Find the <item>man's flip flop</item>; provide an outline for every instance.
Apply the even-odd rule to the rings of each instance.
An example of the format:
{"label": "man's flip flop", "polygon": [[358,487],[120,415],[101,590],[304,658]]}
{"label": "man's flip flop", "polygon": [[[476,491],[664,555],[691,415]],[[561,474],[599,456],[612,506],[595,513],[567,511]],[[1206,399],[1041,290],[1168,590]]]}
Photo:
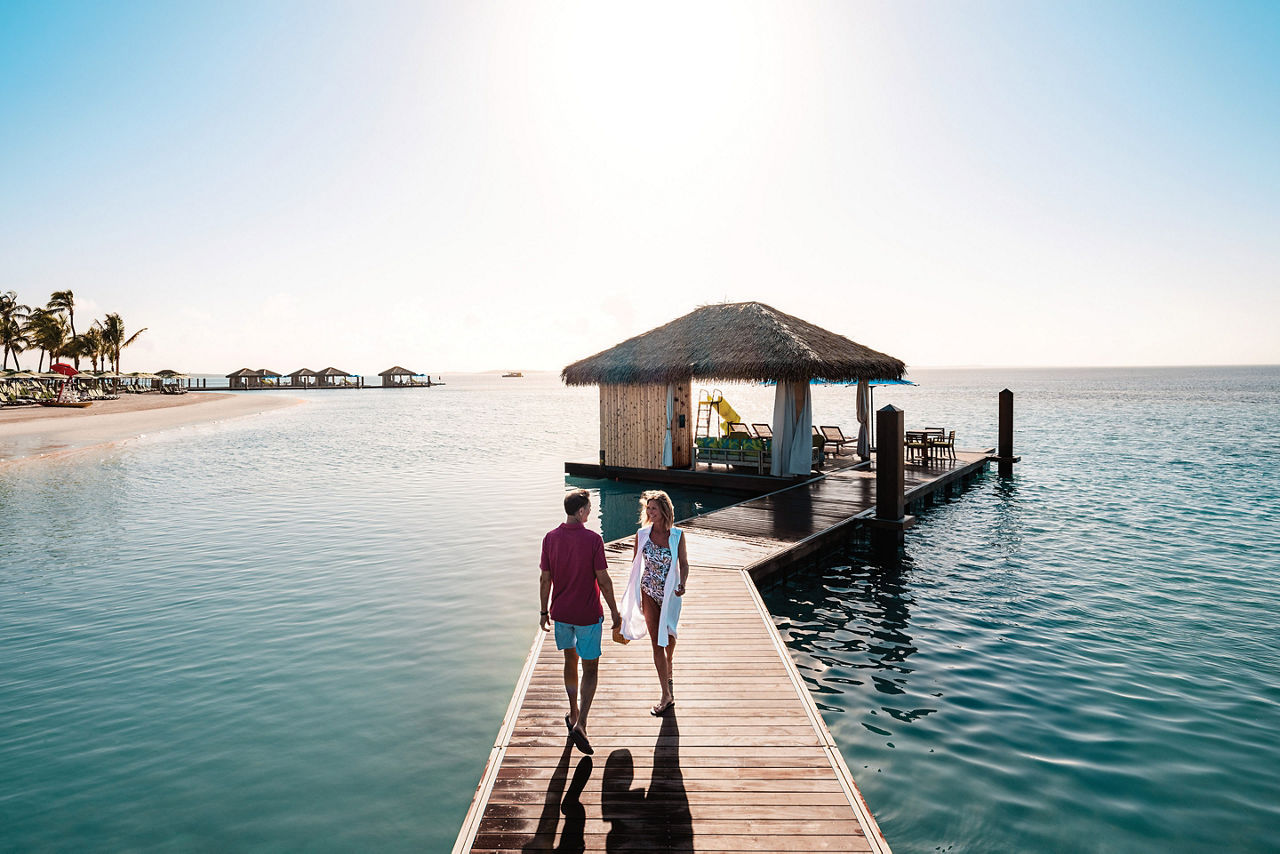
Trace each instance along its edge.
{"label": "man's flip flop", "polygon": [[592,755],[594,751],[585,735],[579,730],[575,728],[570,730],[570,737],[574,745],[583,753],[587,755]]}
{"label": "man's flip flop", "polygon": [[564,717],[564,721],[567,729],[571,734],[573,730],[573,725],[570,721],[570,715],[566,714]]}

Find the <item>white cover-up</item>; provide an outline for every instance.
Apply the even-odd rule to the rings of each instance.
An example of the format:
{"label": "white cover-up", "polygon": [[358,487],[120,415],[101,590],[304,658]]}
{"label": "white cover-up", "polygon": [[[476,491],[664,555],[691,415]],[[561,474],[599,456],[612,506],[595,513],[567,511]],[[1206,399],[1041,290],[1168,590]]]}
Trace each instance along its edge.
{"label": "white cover-up", "polygon": [[[637,531],[636,552],[627,586],[621,601],[622,633],[628,640],[638,640],[647,637],[647,627],[643,613],[641,581],[644,569],[643,549],[649,538],[652,526],[647,526]],[[667,574],[659,619],[658,645],[665,648],[668,644],[668,636],[678,637],[677,626],[681,609],[681,598],[673,594],[680,581],[679,544],[682,531],[678,528],[672,528],[669,544],[672,556],[672,565]]]}

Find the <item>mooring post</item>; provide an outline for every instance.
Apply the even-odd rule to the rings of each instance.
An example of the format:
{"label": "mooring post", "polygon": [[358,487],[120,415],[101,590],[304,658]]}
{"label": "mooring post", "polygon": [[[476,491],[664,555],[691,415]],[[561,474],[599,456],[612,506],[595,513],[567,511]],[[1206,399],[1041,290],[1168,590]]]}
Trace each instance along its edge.
{"label": "mooring post", "polygon": [[872,538],[881,544],[897,546],[903,542],[905,530],[913,524],[916,519],[906,515],[904,494],[905,478],[904,437],[905,415],[902,409],[889,405],[876,412],[876,431],[878,438],[876,453],[876,514],[869,522]]}
{"label": "mooring post", "polygon": [[1013,421],[1014,415],[1013,392],[1005,387],[999,394],[998,417],[998,438],[997,451],[998,473],[999,477],[1011,477],[1013,464],[1019,461],[1020,457],[1015,457],[1013,453]]}

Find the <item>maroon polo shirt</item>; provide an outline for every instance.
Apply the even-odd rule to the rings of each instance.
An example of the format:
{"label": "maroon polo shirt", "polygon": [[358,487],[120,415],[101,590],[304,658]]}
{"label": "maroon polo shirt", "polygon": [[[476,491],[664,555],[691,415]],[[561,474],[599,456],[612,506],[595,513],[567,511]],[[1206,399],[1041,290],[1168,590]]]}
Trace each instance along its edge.
{"label": "maroon polo shirt", "polygon": [[606,570],[607,566],[602,537],[598,534],[577,521],[564,523],[545,535],[542,545],[540,570],[552,574],[552,591],[549,611],[552,620],[580,626],[593,625],[599,622],[603,615],[598,584],[595,576],[596,570]]}

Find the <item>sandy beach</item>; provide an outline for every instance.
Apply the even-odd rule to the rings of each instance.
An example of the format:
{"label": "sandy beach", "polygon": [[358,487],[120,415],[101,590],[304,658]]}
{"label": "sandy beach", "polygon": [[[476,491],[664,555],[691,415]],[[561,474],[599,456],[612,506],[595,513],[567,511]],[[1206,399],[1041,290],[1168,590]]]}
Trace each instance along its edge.
{"label": "sandy beach", "polygon": [[66,454],[185,426],[256,414],[300,403],[298,398],[276,396],[200,392],[181,395],[122,395],[118,400],[98,401],[86,409],[59,409],[41,406],[0,409],[0,466],[20,460]]}

